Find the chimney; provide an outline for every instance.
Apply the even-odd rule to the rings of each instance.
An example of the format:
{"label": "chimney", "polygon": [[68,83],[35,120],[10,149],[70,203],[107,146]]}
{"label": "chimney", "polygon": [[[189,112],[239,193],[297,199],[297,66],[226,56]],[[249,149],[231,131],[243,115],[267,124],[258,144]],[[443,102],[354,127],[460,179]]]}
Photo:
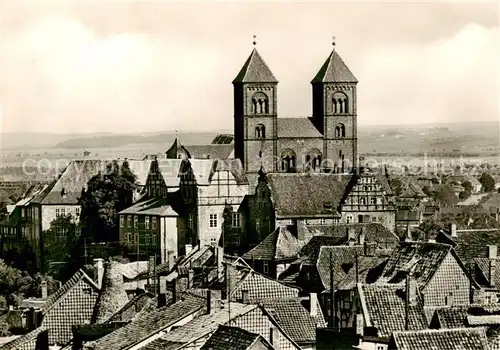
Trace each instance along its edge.
{"label": "chimney", "polygon": [[96,279],[96,283],[99,288],[99,290],[102,286],[102,281],[104,273],[103,259],[102,258],[98,258],[93,260],[94,264],[94,278]]}
{"label": "chimney", "polygon": [[48,295],[48,285],[46,280],[43,280],[41,283],[41,295],[42,299],[47,299]]}
{"label": "chimney", "polygon": [[157,307],[159,308],[163,307],[167,305],[167,297],[165,293],[160,293],[158,296],[157,303]]}
{"label": "chimney", "polygon": [[363,315],[361,314],[356,314],[355,316],[355,320],[356,334],[362,336],[364,332],[364,324]]}
{"label": "chimney", "polygon": [[191,244],[186,244],[185,247],[185,255],[187,256],[191,253],[193,248]]}
{"label": "chimney", "polygon": [[305,240],[306,231],[307,229],[304,221],[302,220],[298,220],[297,223],[297,238],[300,242],[301,241]]}
{"label": "chimney", "polygon": [[410,306],[413,306],[416,300],[417,292],[417,287],[416,282],[409,276],[411,275],[407,275],[406,279],[405,296],[405,330],[409,330],[409,310]]}
{"label": "chimney", "polygon": [[207,290],[207,314],[209,314],[211,313],[212,301],[212,295],[211,290]]}
{"label": "chimney", "polygon": [[354,236],[354,230],[347,227],[346,230],[346,234],[348,242],[349,243],[347,244],[351,246],[355,244],[356,240]]}
{"label": "chimney", "polygon": [[450,231],[451,237],[457,237],[457,231],[456,224],[451,224],[450,227]]}
{"label": "chimney", "polygon": [[275,327],[271,325],[270,329],[269,338],[269,342],[273,347],[274,349],[279,350],[279,333]]}
{"label": "chimney", "polygon": [[315,293],[310,293],[310,316],[315,317],[317,316],[317,307],[318,303],[317,298],[317,294]]}
{"label": "chimney", "polygon": [[168,251],[167,253],[167,257],[168,267],[169,271],[173,269],[174,265],[174,252],[172,251]]}
{"label": "chimney", "polygon": [[490,286],[495,287],[496,287],[495,279],[496,273],[497,250],[497,246],[493,245],[489,245],[488,248],[489,268],[489,276]]}
{"label": "chimney", "polygon": [[218,279],[220,280],[224,275],[223,261],[224,249],[223,247],[217,247],[216,250],[217,259],[217,263]]}
{"label": "chimney", "polygon": [[358,238],[358,244],[360,245],[364,245],[365,243],[365,232],[364,234],[363,229],[362,227],[359,235]]}
{"label": "chimney", "polygon": [[194,271],[190,269],[188,272],[188,278],[187,285],[187,289],[191,289],[193,286],[194,275]]}
{"label": "chimney", "polygon": [[13,305],[9,305],[9,311],[13,311],[14,310],[14,306]]}
{"label": "chimney", "polygon": [[242,290],[242,303],[244,304],[248,304],[249,302],[249,291],[247,290]]}

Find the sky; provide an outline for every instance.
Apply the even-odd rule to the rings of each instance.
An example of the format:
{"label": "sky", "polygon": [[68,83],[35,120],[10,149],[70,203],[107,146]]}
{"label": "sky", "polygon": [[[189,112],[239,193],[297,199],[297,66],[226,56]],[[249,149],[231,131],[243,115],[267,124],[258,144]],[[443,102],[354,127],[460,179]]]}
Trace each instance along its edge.
{"label": "sky", "polygon": [[311,115],[311,80],[332,50],[332,36],[336,37],[336,49],[358,80],[358,121],[359,125],[490,121],[499,119],[500,89],[500,16],[498,3],[408,2],[306,2],[125,1],[102,0],[98,1],[4,1],[0,2],[1,28],[0,85],[1,128],[3,133],[14,132],[90,133],[95,132],[133,133],[180,130],[185,131],[231,130],[233,123],[232,82],[253,48],[253,35],[257,35],[257,49],[279,81],[278,90],[278,116],[301,117]]}

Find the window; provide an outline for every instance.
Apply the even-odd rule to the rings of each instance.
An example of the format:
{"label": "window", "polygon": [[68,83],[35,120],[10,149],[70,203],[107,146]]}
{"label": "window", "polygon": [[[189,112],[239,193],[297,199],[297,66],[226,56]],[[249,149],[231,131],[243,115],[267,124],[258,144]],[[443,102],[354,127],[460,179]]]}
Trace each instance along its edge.
{"label": "window", "polygon": [[194,215],[193,213],[189,213],[188,216],[188,228],[193,229],[194,227]]}
{"label": "window", "polygon": [[377,217],[373,216],[371,218],[372,223],[373,222],[377,222]]}
{"label": "window", "polygon": [[269,271],[269,265],[268,261],[263,261],[263,273],[268,273]]}
{"label": "window", "polygon": [[134,217],[134,228],[138,228],[138,224],[139,222],[138,217],[136,214]]}
{"label": "window", "polygon": [[349,108],[347,96],[343,93],[341,92],[337,92],[333,95],[332,104],[333,113],[337,114],[341,114],[348,113]]}
{"label": "window", "polygon": [[360,205],[366,205],[366,199],[364,198],[360,198]]}
{"label": "window", "polygon": [[258,139],[265,139],[265,126],[262,124],[258,124],[255,129],[255,137]]}
{"label": "window", "polygon": [[306,158],[306,168],[311,169],[315,171],[319,171],[320,169],[322,157],[322,153],[317,149],[312,149],[307,153]]}
{"label": "window", "polygon": [[237,212],[233,212],[232,215],[232,226],[235,227],[240,227],[240,214]]}
{"label": "window", "polygon": [[21,232],[22,236],[26,236],[26,227],[22,226],[24,227],[21,227]]}
{"label": "window", "polygon": [[80,208],[76,208],[75,210],[75,214],[78,218],[80,215]]}
{"label": "window", "polygon": [[125,225],[125,218],[122,214],[120,217],[120,227],[122,227],[122,229]]}
{"label": "window", "polygon": [[333,221],[333,223],[338,224],[336,223],[340,223],[340,218],[334,218]]}
{"label": "window", "polygon": [[127,227],[130,228],[132,228],[132,217],[133,216],[129,215],[127,217],[128,224]]}
{"label": "window", "polygon": [[385,350],[385,346],[382,345],[378,345],[377,348],[377,350]]}
{"label": "window", "polygon": [[351,215],[348,215],[346,218],[346,222],[349,223],[351,223],[353,219]]}
{"label": "window", "polygon": [[370,200],[372,205],[377,205],[377,199],[375,198],[371,198]]}
{"label": "window", "polygon": [[152,234],[151,236],[152,240],[152,244],[155,245],[156,245],[156,234]]}
{"label": "window", "polygon": [[287,149],[281,152],[281,170],[284,172],[292,172],[295,170],[296,164],[296,155],[294,151],[290,149]]}
{"label": "window", "polygon": [[133,238],[132,233],[127,233],[126,235],[127,243],[131,243],[133,242]]}
{"label": "window", "polygon": [[269,112],[269,103],[268,98],[265,94],[261,92],[258,92],[253,95],[252,100],[252,113],[255,114],[268,114]]}
{"label": "window", "polygon": [[150,218],[151,217],[147,216],[145,218],[145,229],[149,229],[151,227],[149,226],[150,220],[149,222]]}
{"label": "window", "polygon": [[152,229],[157,229],[157,219],[156,217],[152,217]]}
{"label": "window", "polygon": [[209,214],[209,227],[212,228],[216,228],[218,226],[217,219],[217,214]]}
{"label": "window", "polygon": [[150,234],[145,234],[145,241],[146,245],[152,244],[151,243],[151,239]]}
{"label": "window", "polygon": [[336,125],[335,132],[335,137],[338,138],[344,138],[346,136],[345,125],[341,123],[339,123]]}
{"label": "window", "polygon": [[61,211],[61,216],[65,216],[66,215],[65,210],[65,208],[62,208]]}
{"label": "window", "polygon": [[60,209],[55,209],[55,212],[56,218],[60,216]]}
{"label": "window", "polygon": [[323,225],[327,224],[326,223],[326,219],[325,218],[321,218],[320,220],[320,224]]}

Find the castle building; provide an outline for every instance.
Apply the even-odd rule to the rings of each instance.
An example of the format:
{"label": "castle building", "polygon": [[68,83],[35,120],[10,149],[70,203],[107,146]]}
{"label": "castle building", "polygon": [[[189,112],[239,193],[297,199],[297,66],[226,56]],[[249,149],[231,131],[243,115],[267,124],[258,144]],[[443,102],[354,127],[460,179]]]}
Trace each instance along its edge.
{"label": "castle building", "polygon": [[334,48],[311,82],[313,103],[312,117],[303,118],[278,118],[277,99],[278,81],[255,47],[233,82],[234,92],[234,155],[241,160],[249,178],[256,178],[259,170],[262,166],[268,172],[289,172],[322,171],[340,173],[347,173],[351,171],[357,159],[357,123],[356,92],[357,80]]}

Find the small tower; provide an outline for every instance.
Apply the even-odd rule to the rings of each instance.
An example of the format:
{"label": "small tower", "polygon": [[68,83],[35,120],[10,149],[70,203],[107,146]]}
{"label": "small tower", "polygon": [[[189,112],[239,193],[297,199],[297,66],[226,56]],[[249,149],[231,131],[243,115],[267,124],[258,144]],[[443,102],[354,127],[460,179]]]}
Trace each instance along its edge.
{"label": "small tower", "polygon": [[[278,81],[260,55],[255,46],[250,55],[233,82],[234,96],[234,113],[235,157],[240,159],[247,174],[256,176],[262,165],[269,169],[275,169],[274,161],[277,150],[277,89]],[[255,35],[253,45],[256,46]]]}
{"label": "small tower", "polygon": [[186,159],[191,158],[189,153],[181,144],[178,140],[177,136],[172,145],[166,152],[166,158],[169,159]]}
{"label": "small tower", "polygon": [[357,129],[356,92],[357,80],[335,49],[335,36],[333,43],[334,48],[312,81],[313,109],[313,122],[324,137],[323,153],[325,158],[330,160],[336,172],[348,172],[354,165],[357,159]]}

